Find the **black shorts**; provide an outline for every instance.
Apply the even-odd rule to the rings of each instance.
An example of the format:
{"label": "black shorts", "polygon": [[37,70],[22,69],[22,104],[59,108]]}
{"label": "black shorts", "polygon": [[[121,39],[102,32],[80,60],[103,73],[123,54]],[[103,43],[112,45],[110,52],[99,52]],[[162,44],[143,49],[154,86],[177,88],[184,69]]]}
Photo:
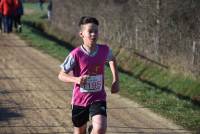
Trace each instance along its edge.
{"label": "black shorts", "polygon": [[95,115],[100,115],[107,116],[107,112],[106,111],[107,107],[106,106],[106,102],[104,101],[97,101],[86,107],[79,106],[73,105],[72,110],[72,120],[74,127],[80,127],[87,123],[88,120],[89,122],[89,116],[93,117]]}

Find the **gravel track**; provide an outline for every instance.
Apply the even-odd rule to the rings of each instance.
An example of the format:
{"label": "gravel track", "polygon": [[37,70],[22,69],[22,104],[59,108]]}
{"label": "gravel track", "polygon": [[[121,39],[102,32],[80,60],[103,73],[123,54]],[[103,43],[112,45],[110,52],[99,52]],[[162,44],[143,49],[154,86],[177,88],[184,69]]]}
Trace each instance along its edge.
{"label": "gravel track", "polygon": [[[57,75],[60,69],[59,66],[60,62],[50,56],[30,47],[22,40],[14,34],[8,35],[0,35],[0,134],[68,134],[73,132],[71,120],[71,114],[70,101],[72,89],[72,85],[63,83],[58,80]],[[150,133],[154,134],[169,133],[178,134],[189,133],[188,131],[168,120],[152,112],[148,109],[141,106],[136,103],[118,95],[111,95],[108,91],[108,125],[107,134],[131,134]]]}

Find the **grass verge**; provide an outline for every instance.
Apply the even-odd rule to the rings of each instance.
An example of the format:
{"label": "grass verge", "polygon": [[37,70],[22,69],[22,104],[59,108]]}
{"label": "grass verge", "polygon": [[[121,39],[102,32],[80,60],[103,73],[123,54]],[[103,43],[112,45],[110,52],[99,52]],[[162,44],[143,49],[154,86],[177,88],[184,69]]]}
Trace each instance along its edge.
{"label": "grass verge", "polygon": [[[120,94],[131,99],[136,101],[144,106],[149,108],[154,111],[166,117],[167,118],[172,119],[175,123],[180,125],[197,133],[200,132],[200,105],[199,101],[200,93],[200,82],[189,77],[184,76],[180,74],[173,74],[166,70],[149,64],[148,66],[144,65],[141,61],[137,61],[133,63],[134,65],[134,73],[128,73],[121,70],[120,75],[121,90]],[[62,61],[63,61],[65,57],[70,51],[73,47],[68,43],[61,40],[58,37],[48,34],[48,30],[43,29],[43,26],[48,23],[45,19],[46,12],[39,11],[35,11],[36,7],[31,4],[26,4],[25,6],[28,10],[33,11],[32,13],[23,17],[24,26],[23,31],[19,36],[26,40],[34,47],[38,48],[44,52],[49,54]],[[111,79],[111,73],[107,67],[106,69],[106,85],[110,87]]]}

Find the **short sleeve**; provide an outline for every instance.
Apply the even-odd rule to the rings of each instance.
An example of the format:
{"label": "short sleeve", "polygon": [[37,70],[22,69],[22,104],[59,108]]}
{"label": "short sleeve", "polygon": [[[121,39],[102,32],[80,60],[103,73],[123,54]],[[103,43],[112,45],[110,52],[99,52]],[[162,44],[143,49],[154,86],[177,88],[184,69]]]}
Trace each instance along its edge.
{"label": "short sleeve", "polygon": [[106,61],[108,62],[112,60],[113,58],[113,54],[111,49],[109,48],[108,56],[107,57]]}
{"label": "short sleeve", "polygon": [[70,53],[66,58],[64,62],[60,65],[61,69],[62,69],[66,72],[68,72],[72,71],[75,65],[75,59]]}

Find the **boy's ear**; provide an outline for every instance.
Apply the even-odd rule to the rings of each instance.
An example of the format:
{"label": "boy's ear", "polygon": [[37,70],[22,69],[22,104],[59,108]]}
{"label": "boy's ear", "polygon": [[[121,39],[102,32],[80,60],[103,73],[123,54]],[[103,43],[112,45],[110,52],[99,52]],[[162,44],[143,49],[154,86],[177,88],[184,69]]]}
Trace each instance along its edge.
{"label": "boy's ear", "polygon": [[79,33],[79,36],[83,38],[83,34],[81,30]]}

